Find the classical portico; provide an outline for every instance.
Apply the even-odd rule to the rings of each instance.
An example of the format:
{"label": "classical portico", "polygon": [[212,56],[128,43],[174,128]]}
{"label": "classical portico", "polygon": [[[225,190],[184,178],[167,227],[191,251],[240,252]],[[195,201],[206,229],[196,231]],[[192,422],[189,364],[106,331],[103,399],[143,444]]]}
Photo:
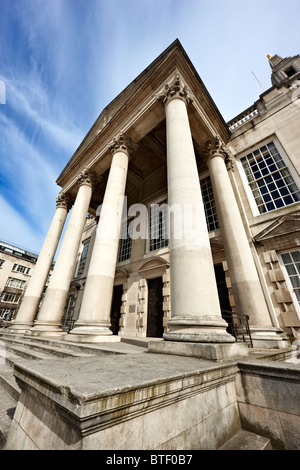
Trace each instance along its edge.
{"label": "classical portico", "polygon": [[[250,315],[250,322],[257,330],[258,339],[275,346],[279,331],[272,323],[235,195],[233,191],[226,164],[231,157],[226,145],[230,136],[228,128],[202,82],[179,43],[175,42],[105,109],[57,180],[62,189],[59,197],[68,203],[59,203],[42,251],[35,277],[31,281],[13,329],[35,335],[55,336],[63,334],[62,319],[71,282],[74,273],[82,232],[88,212],[99,218],[86,277],[83,296],[77,321],[65,340],[82,342],[100,342],[119,341],[120,337],[110,330],[110,316],[117,261],[124,196],[129,207],[135,204],[149,205],[151,199],[166,195],[169,207],[176,207],[183,217],[179,237],[178,226],[171,218],[169,232],[170,297],[171,313],[164,336],[164,340],[148,349],[153,352],[190,355],[219,359],[247,354],[246,349],[235,342],[235,338],[226,331],[227,324],[221,315],[210,240],[206,222],[198,174],[208,171],[212,183],[220,224],[220,241],[225,253],[236,303],[237,311]],[[34,322],[44,283],[52,262],[70,204],[73,206],[48,288],[37,318]],[[187,224],[186,213],[192,224]]]}

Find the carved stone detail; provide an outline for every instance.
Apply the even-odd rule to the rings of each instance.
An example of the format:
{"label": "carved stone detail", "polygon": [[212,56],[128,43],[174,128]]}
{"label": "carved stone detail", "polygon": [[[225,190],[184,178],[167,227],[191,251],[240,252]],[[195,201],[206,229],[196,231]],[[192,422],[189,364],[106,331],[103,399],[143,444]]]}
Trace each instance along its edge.
{"label": "carved stone detail", "polygon": [[118,135],[118,136],[114,138],[112,142],[110,143],[109,148],[112,153],[113,154],[119,151],[126,153],[129,157],[132,151],[136,149],[137,146],[131,140],[131,139],[122,132]]}
{"label": "carved stone detail", "polygon": [[165,106],[169,101],[170,100],[175,98],[183,100],[186,104],[186,105],[193,101],[193,97],[191,95],[188,91],[188,87],[185,85],[183,85],[179,74],[177,74],[173,83],[171,86],[168,84],[165,85],[164,92],[160,95],[157,96],[157,99],[162,102],[163,106]]}
{"label": "carved stone detail", "polygon": [[95,175],[92,171],[86,168],[84,170],[80,172],[77,179],[78,183],[80,186],[84,184],[89,185],[93,188],[95,184],[96,180]]}
{"label": "carved stone detail", "polygon": [[62,191],[61,191],[56,199],[56,207],[59,208],[59,207],[64,208],[68,211],[70,207],[70,202],[68,196]]}
{"label": "carved stone detail", "polygon": [[211,158],[213,158],[217,156],[221,156],[224,160],[226,165],[227,170],[232,170],[233,172],[233,158],[231,153],[227,146],[223,143],[219,136],[217,135],[212,141],[208,143],[205,156],[206,161]]}

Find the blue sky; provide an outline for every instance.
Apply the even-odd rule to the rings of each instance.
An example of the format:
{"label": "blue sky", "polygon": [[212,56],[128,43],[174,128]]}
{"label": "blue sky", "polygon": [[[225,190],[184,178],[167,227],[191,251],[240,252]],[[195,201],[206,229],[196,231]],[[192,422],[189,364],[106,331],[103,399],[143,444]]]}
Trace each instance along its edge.
{"label": "blue sky", "polygon": [[270,68],[266,57],[268,53],[290,56],[300,54],[300,0],[193,0],[0,0],[0,79],[5,85],[5,103],[0,105],[0,238],[39,253],[55,210],[55,200],[60,189],[54,182],[104,107],[178,37],[223,116],[227,121],[255,102],[263,90],[270,88]]}

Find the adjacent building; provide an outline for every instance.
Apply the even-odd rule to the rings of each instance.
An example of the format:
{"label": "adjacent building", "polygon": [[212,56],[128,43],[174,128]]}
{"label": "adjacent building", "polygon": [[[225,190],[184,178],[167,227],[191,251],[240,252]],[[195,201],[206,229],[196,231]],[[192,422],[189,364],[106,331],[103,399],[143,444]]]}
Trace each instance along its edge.
{"label": "adjacent building", "polygon": [[1,325],[9,325],[11,321],[15,319],[24,294],[37,260],[38,255],[4,241],[0,241],[0,319]]}
{"label": "adjacent building", "polygon": [[[180,43],[177,39],[118,96],[104,109],[58,178],[57,183],[60,187],[55,214],[40,255],[36,275],[24,297],[21,308],[12,328],[14,332],[30,331],[34,335],[61,335],[67,326],[70,340],[81,342],[118,341],[123,336],[164,337],[164,344],[182,343],[221,344],[229,347],[236,340],[232,334],[236,314],[248,316],[254,346],[285,348],[289,339],[300,337],[300,65],[300,57],[269,56],[271,85],[252,106],[227,124]],[[37,318],[36,313],[67,214],[72,209],[48,288]]]}

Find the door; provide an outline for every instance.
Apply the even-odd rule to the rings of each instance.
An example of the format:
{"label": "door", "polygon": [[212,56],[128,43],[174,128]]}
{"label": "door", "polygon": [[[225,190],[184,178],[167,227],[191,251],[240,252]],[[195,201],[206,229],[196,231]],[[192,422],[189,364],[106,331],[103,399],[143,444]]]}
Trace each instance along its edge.
{"label": "door", "polygon": [[148,280],[148,306],[147,327],[147,331],[146,333],[147,337],[163,337],[163,302],[162,287],[163,289],[162,277],[157,278]]}
{"label": "door", "polygon": [[123,286],[121,285],[119,286],[114,286],[113,291],[113,295],[111,311],[111,324],[110,328],[114,335],[118,335],[119,327],[119,322],[121,314],[120,310],[121,308],[122,302]]}
{"label": "door", "polygon": [[[217,286],[218,292],[221,311],[223,311],[222,316],[228,324],[227,331],[231,334],[232,330],[231,327],[232,321],[232,317],[230,313],[227,313],[232,311],[229,300],[229,296],[228,289],[226,285],[225,274],[222,264],[214,266]],[[227,311],[226,314],[224,311]]]}

